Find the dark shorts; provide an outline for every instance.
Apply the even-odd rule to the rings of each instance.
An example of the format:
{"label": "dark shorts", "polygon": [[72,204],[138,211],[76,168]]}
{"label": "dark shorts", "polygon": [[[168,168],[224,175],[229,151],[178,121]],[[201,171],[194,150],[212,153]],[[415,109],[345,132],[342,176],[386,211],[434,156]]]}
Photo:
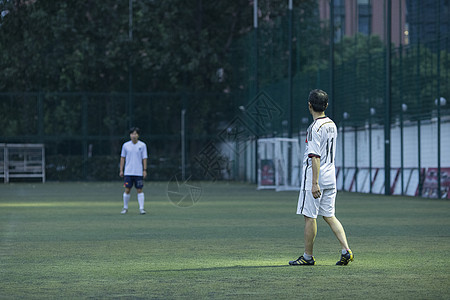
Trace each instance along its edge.
{"label": "dark shorts", "polygon": [[130,188],[130,190],[133,186],[134,185],[136,189],[142,189],[144,185],[144,183],[143,176],[124,176],[124,187],[126,188]]}

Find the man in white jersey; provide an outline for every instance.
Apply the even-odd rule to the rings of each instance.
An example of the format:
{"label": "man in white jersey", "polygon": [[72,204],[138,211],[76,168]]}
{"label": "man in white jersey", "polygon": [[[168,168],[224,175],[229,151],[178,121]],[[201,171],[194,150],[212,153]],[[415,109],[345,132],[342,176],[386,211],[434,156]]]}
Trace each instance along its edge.
{"label": "man in white jersey", "polygon": [[353,255],[349,247],[344,229],[340,222],[335,216],[336,181],[335,172],[335,161],[337,130],[335,123],[325,115],[325,111],[328,105],[328,95],[322,90],[315,89],[310,92],[308,102],[310,112],[314,120],[307,130],[306,147],[303,162],[303,172],[300,192],[298,201],[297,214],[303,215],[305,220],[304,237],[304,254],[294,261],[289,261],[289,265],[315,265],[315,260],[313,253],[313,248],[314,242],[317,232],[317,224],[316,220],[319,215],[326,221],[339,241],[342,247],[341,258],[335,265],[346,265],[353,260]]}
{"label": "man in white jersey", "polygon": [[125,190],[123,197],[124,206],[120,214],[126,214],[128,211],[128,203],[130,199],[130,194],[133,184],[136,188],[140,214],[146,214],[144,207],[144,201],[145,199],[143,191],[144,179],[147,175],[147,148],[145,143],[139,140],[139,135],[140,131],[138,127],[134,127],[129,130],[131,140],[123,144],[121,153],[120,166],[120,177],[124,177],[124,184]]}

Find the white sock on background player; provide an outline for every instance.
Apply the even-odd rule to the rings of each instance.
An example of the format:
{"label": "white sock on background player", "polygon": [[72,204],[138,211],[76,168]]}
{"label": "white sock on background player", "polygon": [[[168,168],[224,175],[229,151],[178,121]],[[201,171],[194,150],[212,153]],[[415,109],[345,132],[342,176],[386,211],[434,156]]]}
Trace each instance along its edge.
{"label": "white sock on background player", "polygon": [[139,205],[139,209],[142,210],[144,209],[144,203],[145,197],[143,192],[138,194],[137,195]]}
{"label": "white sock on background player", "polygon": [[127,209],[128,209],[128,205],[130,198],[130,194],[128,194],[124,193],[123,196],[124,208]]}

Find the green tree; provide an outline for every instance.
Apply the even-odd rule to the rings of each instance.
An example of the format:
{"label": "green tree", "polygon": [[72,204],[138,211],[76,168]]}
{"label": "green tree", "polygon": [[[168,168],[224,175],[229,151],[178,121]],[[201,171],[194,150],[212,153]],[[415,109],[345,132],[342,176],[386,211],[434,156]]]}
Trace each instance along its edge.
{"label": "green tree", "polygon": [[172,0],[155,2],[149,1],[133,1],[132,28],[130,37],[128,1],[47,1],[23,2],[18,0],[8,2],[10,13],[3,19],[0,34],[0,48],[2,55],[0,66],[4,71],[0,77],[0,91],[128,91],[129,71],[133,77],[133,87],[135,91],[178,90],[188,83],[191,90],[208,90],[217,89],[215,79],[217,69],[225,64],[225,56],[235,36],[247,21],[244,11],[250,9],[248,1],[218,2],[195,0],[186,1]]}

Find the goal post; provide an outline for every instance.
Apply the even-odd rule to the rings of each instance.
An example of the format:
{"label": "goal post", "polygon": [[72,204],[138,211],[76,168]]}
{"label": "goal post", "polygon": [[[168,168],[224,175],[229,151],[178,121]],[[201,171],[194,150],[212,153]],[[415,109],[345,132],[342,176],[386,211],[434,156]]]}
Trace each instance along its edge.
{"label": "goal post", "polygon": [[300,153],[298,139],[292,138],[265,138],[263,139],[258,139],[258,189],[274,189],[277,191],[299,190],[300,182],[300,174],[301,170],[300,165]]}

